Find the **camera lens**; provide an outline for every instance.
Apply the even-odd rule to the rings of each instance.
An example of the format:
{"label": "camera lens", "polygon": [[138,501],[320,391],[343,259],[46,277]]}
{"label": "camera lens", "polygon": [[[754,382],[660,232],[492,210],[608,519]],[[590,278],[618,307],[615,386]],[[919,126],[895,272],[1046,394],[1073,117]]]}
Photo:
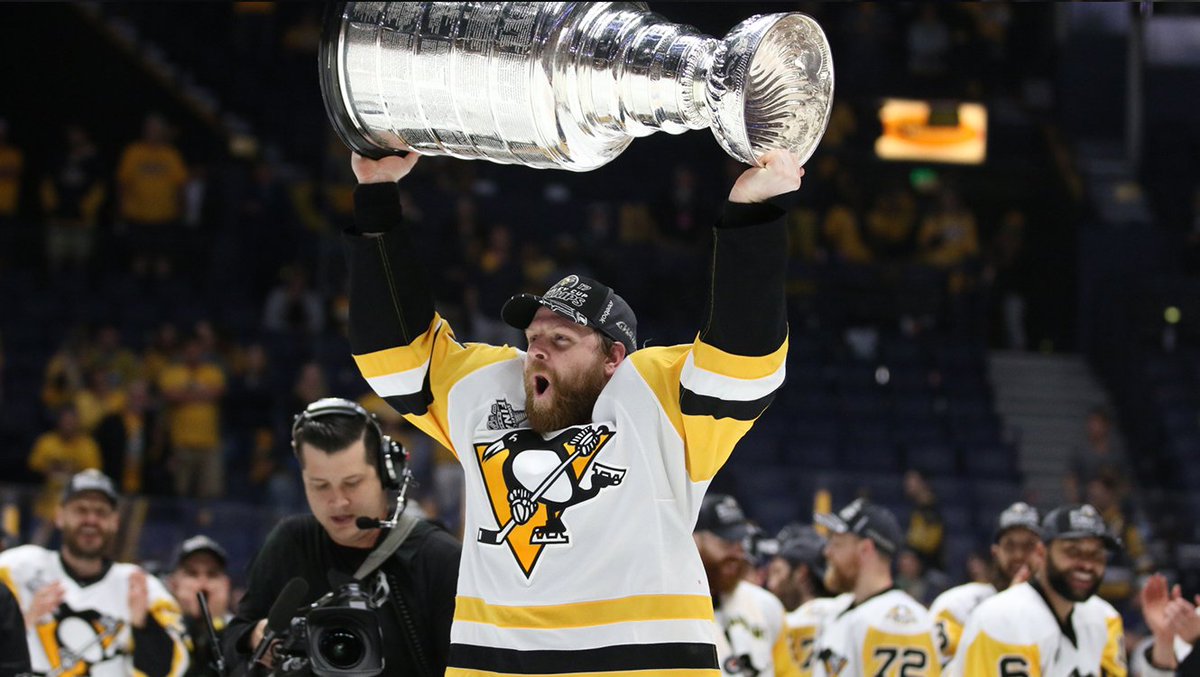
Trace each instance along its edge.
{"label": "camera lens", "polygon": [[360,636],[349,630],[339,628],[329,631],[322,636],[319,642],[319,649],[323,657],[333,666],[337,668],[350,668],[356,666],[363,658],[365,651],[365,646]]}

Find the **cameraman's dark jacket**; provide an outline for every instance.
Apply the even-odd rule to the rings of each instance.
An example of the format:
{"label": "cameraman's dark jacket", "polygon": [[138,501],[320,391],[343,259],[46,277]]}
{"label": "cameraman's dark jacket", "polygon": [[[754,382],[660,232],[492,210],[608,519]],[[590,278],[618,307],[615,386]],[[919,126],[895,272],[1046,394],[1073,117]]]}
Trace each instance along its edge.
{"label": "cameraman's dark jacket", "polygon": [[[450,628],[453,615],[461,546],[457,540],[445,531],[421,520],[399,548],[379,569],[388,577],[391,600],[379,610],[386,664],[385,675],[443,675],[450,643]],[[349,580],[371,551],[340,546],[334,543],[312,515],[285,518],[272,532],[250,567],[247,590],[221,640],[229,666],[244,665],[250,655],[249,640],[255,624],[269,615],[272,606],[286,584],[294,577],[302,577],[309,586],[304,602],[305,607]],[[412,622],[405,623],[397,612],[397,595]],[[414,656],[409,636],[417,642],[423,661]]]}

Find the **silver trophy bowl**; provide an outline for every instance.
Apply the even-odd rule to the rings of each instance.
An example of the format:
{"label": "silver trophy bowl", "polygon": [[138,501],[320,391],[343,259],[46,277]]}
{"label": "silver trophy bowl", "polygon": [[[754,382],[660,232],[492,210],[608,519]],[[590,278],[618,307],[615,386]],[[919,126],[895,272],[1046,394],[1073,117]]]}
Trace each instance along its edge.
{"label": "silver trophy bowl", "polygon": [[320,53],[320,79],[327,112],[339,136],[354,151],[375,158],[406,151],[586,172],[612,161],[635,138],[661,130],[673,134],[708,127],[730,156],[753,166],[771,149],[787,149],[805,163],[825,132],[832,103],[834,76],[829,44],[818,23],[800,13],[757,15],[744,20],[721,41],[698,33],[691,27],[669,22],[639,2],[350,2],[334,6],[326,17]]}

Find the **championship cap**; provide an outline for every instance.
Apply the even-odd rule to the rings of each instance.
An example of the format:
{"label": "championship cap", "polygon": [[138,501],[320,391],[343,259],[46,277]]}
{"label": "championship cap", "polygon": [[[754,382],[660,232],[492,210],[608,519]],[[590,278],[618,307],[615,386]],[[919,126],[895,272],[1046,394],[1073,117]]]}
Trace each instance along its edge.
{"label": "championship cap", "polygon": [[60,503],[64,504],[85,492],[96,492],[101,494],[112,503],[114,507],[118,504],[119,496],[112,480],[97,469],[87,469],[73,475],[68,482],[63,492]]}
{"label": "championship cap", "polygon": [[530,294],[521,294],[511,297],[502,307],[501,316],[506,323],[518,329],[527,329],[539,307],[545,307],[583,326],[593,328],[608,337],[625,345],[627,353],[632,353],[636,348],[637,320],[630,306],[609,287],[590,278],[570,274],[555,284],[541,296]]}
{"label": "championship cap", "polygon": [[1038,510],[1024,502],[1015,502],[999,514],[993,533],[993,543],[998,543],[1003,534],[1012,529],[1017,528],[1027,529],[1040,537],[1042,532],[1040,528]]}
{"label": "championship cap", "polygon": [[1048,543],[1054,540],[1072,540],[1088,538],[1099,538],[1109,550],[1119,550],[1123,544],[1108,528],[1099,512],[1090,504],[1068,504],[1054,509],[1047,514],[1042,522],[1042,540]]}
{"label": "championship cap", "polygon": [[206,552],[212,554],[219,562],[223,569],[227,567],[228,557],[224,548],[213,539],[205,535],[195,535],[183,541],[178,547],[173,560],[173,569],[177,569],[187,558],[197,553]]}
{"label": "championship cap", "polygon": [[884,507],[872,504],[865,499],[860,498],[853,501],[836,514],[815,514],[814,519],[817,523],[826,527],[835,533],[848,533],[872,540],[878,549],[890,555],[895,555],[904,541],[902,531],[894,515]]}
{"label": "championship cap", "polygon": [[709,494],[704,497],[694,531],[698,532],[705,531],[711,532],[724,540],[734,542],[742,542],[752,533],[752,528],[740,506],[734,497],[726,494]]}
{"label": "championship cap", "polygon": [[806,563],[818,578],[824,575],[825,561],[823,552],[827,541],[813,527],[800,524],[789,524],[781,529],[776,538],[779,544],[777,556],[781,557],[789,562],[793,567]]}

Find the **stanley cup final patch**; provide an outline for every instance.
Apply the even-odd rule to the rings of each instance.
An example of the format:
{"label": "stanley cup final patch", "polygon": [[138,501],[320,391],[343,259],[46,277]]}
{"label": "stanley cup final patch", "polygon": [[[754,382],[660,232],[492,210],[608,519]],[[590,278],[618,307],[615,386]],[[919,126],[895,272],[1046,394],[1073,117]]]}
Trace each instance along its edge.
{"label": "stanley cup final patch", "polygon": [[570,544],[572,536],[562,517],[568,508],[596,497],[603,490],[620,485],[627,470],[598,463],[597,458],[616,432],[602,423],[567,428],[548,440],[528,428],[512,431],[489,443],[474,444],[497,528],[480,528],[476,538],[480,544],[498,546],[506,544],[525,576],[529,577],[546,546]]}

